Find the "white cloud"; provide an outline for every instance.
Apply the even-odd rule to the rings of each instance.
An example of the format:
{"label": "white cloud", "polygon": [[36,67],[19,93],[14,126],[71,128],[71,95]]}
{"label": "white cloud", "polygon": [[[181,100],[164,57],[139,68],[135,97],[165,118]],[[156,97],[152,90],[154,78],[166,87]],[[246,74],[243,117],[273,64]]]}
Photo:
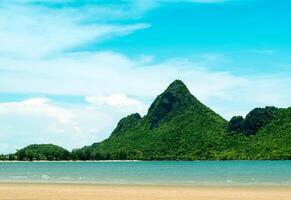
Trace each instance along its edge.
{"label": "white cloud", "polygon": [[[100,103],[100,98],[109,105],[110,100],[115,98],[126,102],[130,96],[135,96],[139,99],[149,99],[153,100],[155,96],[162,92],[169,83],[176,79],[184,80],[189,87],[193,94],[206,103],[210,102],[210,108],[214,99],[219,99],[225,103],[214,107],[231,107],[232,102],[237,102],[249,109],[259,105],[273,105],[286,107],[291,98],[288,86],[291,82],[290,77],[274,74],[270,77],[260,76],[247,77],[241,76],[237,76],[227,72],[223,72],[212,71],[208,69],[208,62],[197,62],[186,59],[173,59],[163,62],[158,63],[151,61],[144,62],[143,57],[131,58],[115,52],[89,52],[85,53],[75,53],[43,60],[35,59],[13,61],[0,59],[3,66],[7,66],[0,75],[0,91],[5,92],[17,92],[44,93],[66,95],[76,95],[96,97]],[[238,104],[235,112],[240,113],[240,107]],[[226,112],[221,112],[224,116],[229,117]],[[204,59],[209,60],[208,55]],[[117,94],[123,94],[118,96],[113,96]]]}
{"label": "white cloud", "polygon": [[31,98],[33,99],[29,99],[19,102],[15,102],[3,103],[0,105],[8,107],[13,106],[36,106],[45,105],[49,103],[50,101],[49,99],[43,98]]}
{"label": "white cloud", "polygon": [[25,114],[29,113],[29,115],[37,116],[41,116],[44,115],[48,117],[56,119],[59,124],[71,122],[71,118],[73,117],[72,113],[68,112],[65,110],[54,106],[50,104],[50,100],[42,98],[31,98],[33,99],[23,100],[25,101],[16,102],[0,103],[0,115],[9,114],[11,114],[11,111],[15,111],[16,114]]}
{"label": "white cloud", "polygon": [[[103,18],[110,15],[115,15],[115,13],[109,10],[105,10],[100,7],[86,7],[78,8],[56,9],[44,6],[22,5],[15,4],[10,2],[3,5],[0,4],[1,11],[0,16],[0,54],[15,57],[40,57],[49,55],[72,48],[81,46],[93,41],[96,43],[114,36],[122,36],[133,32],[140,29],[148,28],[151,25],[142,23],[130,24],[123,25],[116,23],[107,23]],[[90,21],[93,17],[95,21]]]}
{"label": "white cloud", "polygon": [[133,98],[129,98],[126,94],[111,94],[113,95],[103,96],[89,96],[85,97],[85,100],[89,103],[98,108],[102,107],[104,108],[105,107],[109,109],[115,109],[119,110],[128,114],[129,113],[138,112],[141,114],[145,114],[147,109],[147,106],[142,102],[138,100]]}
{"label": "white cloud", "polygon": [[93,110],[88,107],[73,106],[65,105],[57,105],[50,100],[41,98],[31,98],[23,101],[0,103],[0,119],[1,123],[0,130],[0,139],[1,153],[9,153],[32,143],[53,143],[69,149],[80,147],[93,143],[95,141],[104,139],[112,129],[111,124],[116,123],[123,115],[117,112],[113,114],[98,110]]}

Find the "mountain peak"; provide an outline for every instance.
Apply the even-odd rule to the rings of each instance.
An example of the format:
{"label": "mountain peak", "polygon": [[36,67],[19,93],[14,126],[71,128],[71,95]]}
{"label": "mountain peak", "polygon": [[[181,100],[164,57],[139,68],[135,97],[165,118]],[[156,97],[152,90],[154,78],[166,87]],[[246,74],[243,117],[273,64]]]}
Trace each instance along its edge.
{"label": "mountain peak", "polygon": [[176,80],[174,81],[170,84],[166,90],[166,91],[169,90],[180,90],[182,93],[182,91],[186,92],[190,92],[189,91],[186,85],[180,80]]}
{"label": "mountain peak", "polygon": [[190,92],[184,83],[180,80],[175,80],[175,81],[171,83],[168,87],[162,94],[158,96],[150,107],[147,116],[149,119],[151,123],[151,128],[155,128],[159,126],[160,122],[168,116],[168,114],[174,111],[177,111],[186,107],[192,105],[197,101],[199,101],[193,96],[192,96]]}
{"label": "mountain peak", "polygon": [[178,98],[195,98],[190,92],[186,85],[180,80],[176,80],[172,82],[167,88],[160,96],[168,96],[166,95],[162,95],[168,93],[173,95],[173,97]]}

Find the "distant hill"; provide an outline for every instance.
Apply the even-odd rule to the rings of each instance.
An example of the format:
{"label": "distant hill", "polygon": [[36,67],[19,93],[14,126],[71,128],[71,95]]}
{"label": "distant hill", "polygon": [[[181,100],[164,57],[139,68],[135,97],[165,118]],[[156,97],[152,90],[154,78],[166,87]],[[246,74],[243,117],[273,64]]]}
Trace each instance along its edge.
{"label": "distant hill", "polygon": [[70,152],[67,150],[61,147],[55,145],[49,144],[32,144],[34,145],[30,145],[22,149],[17,151],[15,154],[16,159],[19,160],[27,161],[38,160],[68,160],[70,155]]}
{"label": "distant hill", "polygon": [[75,160],[249,160],[266,159],[270,160],[285,159],[291,159],[291,108],[281,109],[273,107],[257,108],[253,110],[244,118],[241,116],[235,116],[228,122],[219,115],[203,104],[196,98],[192,95],[182,81],[176,80],[161,94],[156,98],[150,107],[147,114],[142,117],[137,113],[132,114],[120,120],[117,126],[114,130],[109,138],[101,142],[75,150],[70,153],[66,150],[60,147],[52,145],[31,145],[19,151],[15,154],[0,157],[0,159],[37,160],[66,160],[70,159]]}

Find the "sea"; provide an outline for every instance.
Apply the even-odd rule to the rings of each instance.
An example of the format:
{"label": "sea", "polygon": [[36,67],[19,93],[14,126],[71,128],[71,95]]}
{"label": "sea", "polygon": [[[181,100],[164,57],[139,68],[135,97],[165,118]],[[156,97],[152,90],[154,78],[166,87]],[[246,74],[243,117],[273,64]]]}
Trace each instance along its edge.
{"label": "sea", "polygon": [[291,161],[114,161],[82,162],[0,162],[0,183],[71,183],[96,184],[155,185],[166,185],[221,186],[232,186],[236,185],[241,186],[257,185],[268,186],[278,185],[279,186],[291,186]]}

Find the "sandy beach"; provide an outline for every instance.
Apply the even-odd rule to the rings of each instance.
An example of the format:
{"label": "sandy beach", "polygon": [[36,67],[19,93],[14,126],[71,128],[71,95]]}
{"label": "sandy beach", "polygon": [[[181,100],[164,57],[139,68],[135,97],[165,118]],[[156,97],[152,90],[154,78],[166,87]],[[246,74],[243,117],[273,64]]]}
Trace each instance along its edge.
{"label": "sandy beach", "polygon": [[208,186],[202,187],[187,187],[165,186],[146,186],[112,185],[96,185],[74,184],[26,184],[4,183],[0,185],[0,199],[3,200],[98,200],[117,200],[121,199],[132,200],[172,200],[176,199],[183,200],[260,200],[291,200],[291,187],[281,187],[277,186],[271,187],[212,187]]}

